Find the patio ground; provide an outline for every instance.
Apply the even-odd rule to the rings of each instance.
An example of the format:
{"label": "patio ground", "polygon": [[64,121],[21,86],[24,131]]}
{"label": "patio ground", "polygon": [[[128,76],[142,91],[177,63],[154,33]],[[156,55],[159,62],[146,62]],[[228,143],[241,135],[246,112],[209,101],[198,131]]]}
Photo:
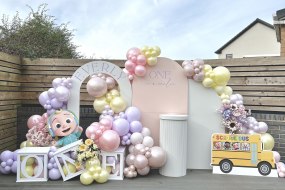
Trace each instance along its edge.
{"label": "patio ground", "polygon": [[148,176],[135,178],[136,179],[125,179],[122,181],[109,181],[104,184],[93,184],[88,186],[84,186],[80,183],[79,178],[75,178],[69,181],[63,182],[62,180],[56,181],[29,183],[16,183],[16,175],[0,175],[0,190],[83,190],[87,189],[98,190],[116,190],[114,189],[123,190],[133,190],[137,189],[142,190],[178,190],[205,190],[209,189],[214,190],[271,190],[285,190],[285,178],[254,177],[244,176],[224,175],[212,174],[210,170],[188,170],[186,176],[177,178],[174,178],[162,176],[156,170],[151,172]]}

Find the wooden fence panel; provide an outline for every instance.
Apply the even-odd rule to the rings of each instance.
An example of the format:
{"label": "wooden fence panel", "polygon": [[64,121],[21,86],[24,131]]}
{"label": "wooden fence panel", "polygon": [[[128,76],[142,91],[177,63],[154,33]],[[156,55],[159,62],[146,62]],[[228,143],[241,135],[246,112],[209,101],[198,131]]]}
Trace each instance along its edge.
{"label": "wooden fence panel", "polygon": [[8,149],[12,150],[16,149],[17,129],[17,108],[22,104],[21,98],[20,85],[21,85],[20,81],[21,75],[21,60],[18,56],[13,56],[0,52],[0,151]]}

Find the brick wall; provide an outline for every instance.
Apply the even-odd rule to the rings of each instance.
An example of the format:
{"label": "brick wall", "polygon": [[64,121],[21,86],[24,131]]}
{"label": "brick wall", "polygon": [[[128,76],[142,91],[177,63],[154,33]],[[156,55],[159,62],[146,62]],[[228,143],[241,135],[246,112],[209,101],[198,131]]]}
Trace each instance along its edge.
{"label": "brick wall", "polygon": [[285,162],[285,113],[274,113],[258,112],[254,112],[256,113],[252,113],[252,116],[256,118],[257,121],[262,121],[267,123],[269,128],[268,129],[268,133],[272,135],[275,141],[275,145],[273,150],[274,150],[280,153],[282,162]]}
{"label": "brick wall", "polygon": [[[26,140],[26,133],[28,132],[27,121],[31,115],[41,115],[45,112],[44,108],[40,106],[28,105],[23,105],[17,109],[18,118],[17,123],[17,145],[18,149],[21,143]],[[80,109],[80,125],[85,130],[92,123],[99,120],[99,114],[95,112],[94,108],[90,106],[81,106]],[[83,133],[81,137],[85,139],[86,139],[86,137],[84,133]]]}

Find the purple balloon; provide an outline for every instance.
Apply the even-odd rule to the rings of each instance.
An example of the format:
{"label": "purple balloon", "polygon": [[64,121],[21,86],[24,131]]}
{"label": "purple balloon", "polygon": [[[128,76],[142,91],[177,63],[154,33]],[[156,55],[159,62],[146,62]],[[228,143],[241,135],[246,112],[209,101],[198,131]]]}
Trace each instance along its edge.
{"label": "purple balloon", "polygon": [[1,163],[1,167],[5,168],[7,165],[8,164],[4,161],[2,162]]}
{"label": "purple balloon", "polygon": [[53,114],[55,111],[55,109],[49,109],[48,108],[47,113],[49,116]]}
{"label": "purple balloon", "polygon": [[6,163],[7,163],[8,166],[12,166],[13,162],[14,162],[13,159],[8,159]]}
{"label": "purple balloon", "polygon": [[76,159],[77,155],[75,151],[72,151],[70,154],[70,155],[72,159]]}
{"label": "purple balloon", "polygon": [[48,175],[51,180],[57,180],[61,178],[61,174],[59,170],[54,168],[50,170],[49,169]]}
{"label": "purple balloon", "polygon": [[5,161],[5,162],[10,159],[13,159],[13,152],[9,151],[10,150],[6,150],[2,152],[0,156],[1,161]]}
{"label": "purple balloon", "polygon": [[55,164],[55,159],[53,158],[52,157],[49,161],[49,163],[53,164],[54,162]]}
{"label": "purple balloon", "polygon": [[258,122],[259,126],[259,132],[262,133],[266,133],[268,129],[268,125],[264,122]]}
{"label": "purple balloon", "polygon": [[55,89],[54,88],[50,88],[48,91],[48,95],[51,99],[55,97]]}
{"label": "purple balloon", "polygon": [[52,81],[52,85],[55,89],[56,88],[61,85],[62,81],[62,79],[60,78],[56,78]]}
{"label": "purple balloon", "polygon": [[130,123],[130,130],[132,133],[137,132],[141,132],[142,130],[142,125],[140,121],[134,121]]}
{"label": "purple balloon", "polygon": [[53,167],[53,164],[52,163],[48,163],[47,167],[50,171]]}
{"label": "purple balloon", "polygon": [[107,163],[111,164],[116,162],[116,160],[114,156],[108,156],[107,159]]}
{"label": "purple balloon", "polygon": [[119,118],[113,122],[112,130],[116,131],[117,132],[119,136],[123,136],[129,132],[129,127],[130,129],[129,122],[125,119]]}
{"label": "purple balloon", "polygon": [[58,169],[58,167],[57,163],[54,163],[53,166],[53,168]]}
{"label": "purple balloon", "polygon": [[3,169],[5,169],[5,171],[10,173],[11,171],[11,166],[7,166]]}
{"label": "purple balloon", "polygon": [[51,101],[51,105],[53,109],[57,109],[62,108],[63,104],[64,103],[60,101],[59,102],[57,98],[53,98]]}
{"label": "purple balloon", "polygon": [[50,149],[51,152],[56,152],[57,148],[55,146],[51,146]]}
{"label": "purple balloon", "polygon": [[129,122],[136,121],[140,121],[141,115],[141,113],[139,109],[135,107],[130,107],[126,109],[125,113],[127,117],[127,119]]}
{"label": "purple balloon", "polygon": [[42,92],[39,96],[39,103],[43,106],[48,102],[46,101],[50,101],[50,99],[48,95],[48,93],[49,92],[46,91]]}
{"label": "purple balloon", "polygon": [[12,171],[6,171],[4,167],[0,166],[0,173],[4,174],[8,174]]}
{"label": "purple balloon", "polygon": [[16,161],[17,161],[17,154],[20,149],[18,149],[14,151],[13,154],[13,160]]}
{"label": "purple balloon", "polygon": [[68,101],[69,97],[70,97],[70,93],[69,89],[64,86],[60,86],[56,88],[55,91],[55,97],[60,101],[65,102],[63,101]]}
{"label": "purple balloon", "polygon": [[11,167],[11,171],[16,174],[17,172],[17,161],[14,161]]}

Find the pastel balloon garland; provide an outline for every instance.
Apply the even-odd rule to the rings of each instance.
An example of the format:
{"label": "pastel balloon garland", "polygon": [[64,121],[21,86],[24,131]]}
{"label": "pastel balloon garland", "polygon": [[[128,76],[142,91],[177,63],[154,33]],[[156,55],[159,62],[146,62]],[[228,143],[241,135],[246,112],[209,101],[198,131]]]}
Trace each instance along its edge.
{"label": "pastel balloon garland", "polygon": [[[222,117],[222,123],[228,133],[232,134],[236,133],[245,134],[252,134],[257,133],[261,134],[261,139],[264,145],[264,150],[272,150],[274,147],[274,139],[267,131],[269,126],[264,122],[258,122],[254,117],[250,116],[251,114],[250,110],[246,110],[243,104],[243,99],[242,95],[238,94],[233,94],[233,91],[231,87],[227,85],[230,78],[230,71],[226,67],[220,66],[213,69],[210,65],[204,64],[203,60],[196,59],[194,60],[187,60],[182,63],[182,66],[184,70],[184,74],[190,79],[192,79],[198,82],[202,82],[202,85],[207,88],[211,88],[216,91],[217,95],[219,95],[221,99],[222,105],[218,110]],[[280,155],[277,151],[273,151],[274,159],[277,166],[277,170],[279,177],[285,177],[285,166],[283,162],[280,162]]]}

